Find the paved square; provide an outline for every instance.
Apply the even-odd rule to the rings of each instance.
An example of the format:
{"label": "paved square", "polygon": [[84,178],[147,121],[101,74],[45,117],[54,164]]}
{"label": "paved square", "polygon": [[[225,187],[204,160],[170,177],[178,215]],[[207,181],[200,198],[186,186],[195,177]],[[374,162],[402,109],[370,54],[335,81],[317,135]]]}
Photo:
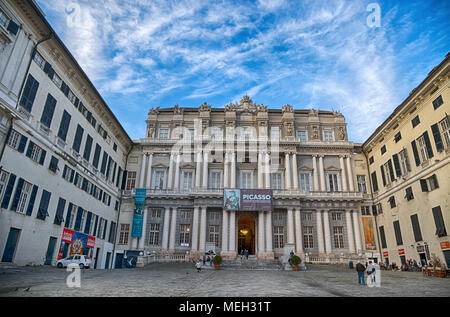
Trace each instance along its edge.
{"label": "paved square", "polygon": [[299,272],[289,271],[227,270],[204,270],[198,273],[192,263],[172,263],[170,264],[151,264],[144,268],[111,270],[82,270],[81,288],[69,288],[66,284],[66,278],[70,273],[65,270],[52,267],[32,267],[0,266],[0,296],[53,296],[57,297],[72,296],[150,296],[205,297],[212,296],[235,297],[298,296],[365,296],[416,296],[420,297],[433,296],[450,296],[450,278],[426,277],[417,272],[401,272],[381,271],[381,287],[377,288],[357,285],[357,272],[346,267],[330,265],[307,265],[308,270]]}

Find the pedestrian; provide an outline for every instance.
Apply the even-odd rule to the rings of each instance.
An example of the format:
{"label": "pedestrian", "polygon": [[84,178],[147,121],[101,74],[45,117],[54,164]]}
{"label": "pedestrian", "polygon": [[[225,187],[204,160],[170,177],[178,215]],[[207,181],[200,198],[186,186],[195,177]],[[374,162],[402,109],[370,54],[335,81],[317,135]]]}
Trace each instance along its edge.
{"label": "pedestrian", "polygon": [[369,263],[367,267],[367,272],[368,276],[370,279],[371,284],[374,283],[375,283],[375,271],[376,271],[375,267],[372,263],[372,261],[369,261]]}
{"label": "pedestrian", "polygon": [[244,251],[244,255],[247,260],[248,258],[248,251],[246,248]]}
{"label": "pedestrian", "polygon": [[356,270],[358,273],[358,283],[361,285],[365,285],[365,278],[364,273],[366,269],[364,265],[359,261],[358,262],[356,265]]}
{"label": "pedestrian", "polygon": [[197,272],[200,272],[201,271],[201,267],[202,265],[200,259],[199,260],[196,264]]}
{"label": "pedestrian", "polygon": [[245,250],[241,249],[240,254],[240,259],[242,260],[244,255],[244,251]]}
{"label": "pedestrian", "polygon": [[206,259],[204,255],[202,256],[203,264],[204,266],[205,264]]}

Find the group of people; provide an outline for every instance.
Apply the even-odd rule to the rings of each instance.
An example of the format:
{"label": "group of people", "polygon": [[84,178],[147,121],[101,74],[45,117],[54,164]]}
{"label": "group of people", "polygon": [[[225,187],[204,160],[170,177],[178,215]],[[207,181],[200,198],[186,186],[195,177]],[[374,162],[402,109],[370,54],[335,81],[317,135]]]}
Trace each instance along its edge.
{"label": "group of people", "polygon": [[249,253],[250,252],[246,249],[241,249],[240,253],[238,254],[240,254],[240,258],[242,259],[246,258],[244,259],[248,259]]}
{"label": "group of people", "polygon": [[425,267],[432,265],[432,263],[431,262],[427,264],[428,263],[424,260],[418,262],[414,259],[408,259],[404,265],[403,263],[400,267],[394,262],[389,265],[386,263],[380,263],[380,268],[386,270],[399,271],[420,272]]}
{"label": "group of people", "polygon": [[200,258],[198,262],[196,262],[196,267],[198,272],[200,272],[202,267],[202,262],[204,267],[205,266],[207,261],[211,267],[213,264],[213,259],[215,255],[213,251],[211,250],[210,250],[205,254],[207,255],[203,255],[201,259]]}
{"label": "group of people", "polygon": [[375,267],[378,265],[374,264],[373,264],[371,260],[369,260],[367,267],[360,261],[356,264],[356,270],[358,274],[358,283],[361,285],[367,285],[365,277],[365,273],[366,273],[371,283],[375,283],[376,281],[376,272],[379,268]]}

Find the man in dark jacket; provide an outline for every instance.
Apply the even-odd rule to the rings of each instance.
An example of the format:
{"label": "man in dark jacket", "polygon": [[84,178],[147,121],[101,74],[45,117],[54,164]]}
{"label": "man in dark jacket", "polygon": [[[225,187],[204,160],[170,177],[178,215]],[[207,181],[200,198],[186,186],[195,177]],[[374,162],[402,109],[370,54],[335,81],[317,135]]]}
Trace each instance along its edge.
{"label": "man in dark jacket", "polygon": [[356,270],[358,273],[358,283],[362,285],[366,285],[365,280],[365,278],[364,273],[366,269],[364,265],[359,261],[358,262],[356,266]]}

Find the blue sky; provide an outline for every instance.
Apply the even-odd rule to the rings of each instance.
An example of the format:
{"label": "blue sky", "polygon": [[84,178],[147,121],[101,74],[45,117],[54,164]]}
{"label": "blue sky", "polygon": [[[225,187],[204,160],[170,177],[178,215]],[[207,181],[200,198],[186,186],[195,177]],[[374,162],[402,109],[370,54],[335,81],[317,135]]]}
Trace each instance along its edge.
{"label": "blue sky", "polygon": [[[237,102],[246,93],[257,103],[277,109],[288,103],[298,109],[340,110],[346,118],[350,141],[364,142],[371,134],[445,56],[450,50],[450,1],[319,1],[268,0],[248,1],[95,0],[37,0],[50,23],[86,72],[132,139],[139,139],[145,136],[145,120],[149,109],[156,106],[169,107],[178,104],[182,107],[197,107],[205,101],[214,107],[222,107],[230,102]],[[370,3],[377,3],[381,11],[380,27],[368,27],[367,18],[374,12],[366,10]]]}

